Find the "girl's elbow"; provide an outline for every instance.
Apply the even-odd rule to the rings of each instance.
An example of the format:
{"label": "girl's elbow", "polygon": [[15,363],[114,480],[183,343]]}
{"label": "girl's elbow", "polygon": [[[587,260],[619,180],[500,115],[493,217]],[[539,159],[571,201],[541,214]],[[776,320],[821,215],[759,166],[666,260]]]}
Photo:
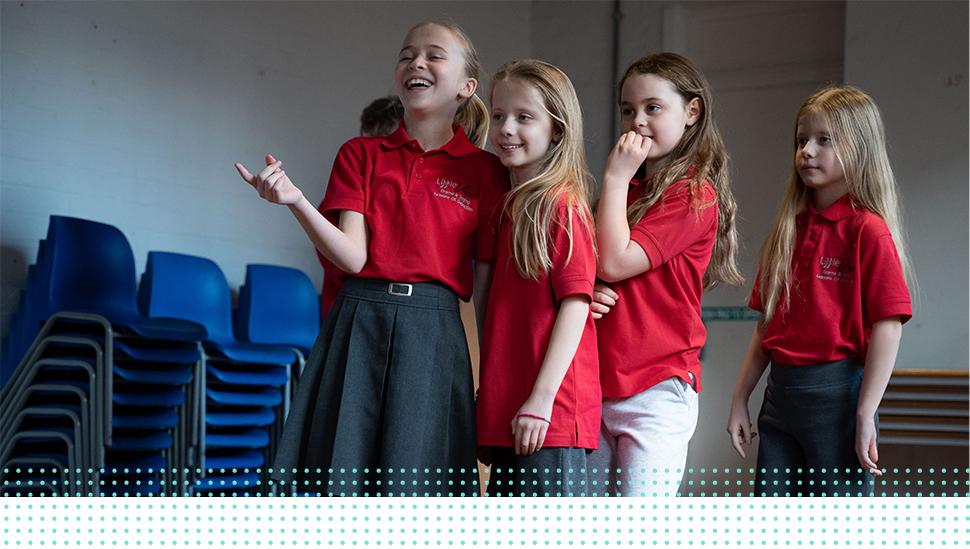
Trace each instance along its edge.
{"label": "girl's elbow", "polygon": [[342,270],[347,274],[355,276],[359,274],[363,269],[366,263],[367,258],[365,254],[357,257],[351,258]]}
{"label": "girl's elbow", "polygon": [[628,277],[618,262],[607,259],[601,257],[597,267],[597,276],[605,282],[610,283],[620,282]]}

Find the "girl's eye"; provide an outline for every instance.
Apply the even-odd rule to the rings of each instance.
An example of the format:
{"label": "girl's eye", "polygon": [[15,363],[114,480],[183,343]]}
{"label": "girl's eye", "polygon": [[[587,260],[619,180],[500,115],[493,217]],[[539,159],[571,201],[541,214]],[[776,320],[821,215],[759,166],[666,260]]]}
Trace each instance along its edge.
{"label": "girl's eye", "polygon": [[408,56],[402,56],[401,58],[400,56],[399,62],[404,62],[412,60],[412,57]]}
{"label": "girl's eye", "polygon": [[801,147],[805,145],[807,142],[807,140],[803,138],[797,138],[796,141],[797,145]]}
{"label": "girl's eye", "polygon": [[520,114],[518,118],[524,121],[530,120],[533,118],[529,115],[525,114]]}
{"label": "girl's eye", "polygon": [[823,144],[828,144],[832,142],[832,138],[829,136],[823,136],[819,138],[819,142]]}
{"label": "girl's eye", "polygon": [[503,115],[499,113],[496,113],[492,115],[492,119],[496,121],[500,121],[503,117]]}
{"label": "girl's eye", "polygon": [[620,112],[621,112],[621,116],[627,117],[633,115],[633,109],[627,108],[622,108]]}
{"label": "girl's eye", "polygon": [[652,113],[657,112],[661,109],[658,105],[650,105],[647,107],[647,111]]}
{"label": "girl's eye", "polygon": [[443,56],[437,55],[433,55],[429,56],[429,59],[434,60],[443,60],[444,58]]}

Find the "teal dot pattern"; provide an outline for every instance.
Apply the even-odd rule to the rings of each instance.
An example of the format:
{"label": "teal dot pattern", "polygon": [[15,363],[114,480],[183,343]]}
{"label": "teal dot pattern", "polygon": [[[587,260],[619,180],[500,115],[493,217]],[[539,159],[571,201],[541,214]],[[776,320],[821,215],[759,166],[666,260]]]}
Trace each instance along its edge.
{"label": "teal dot pattern", "polygon": [[886,498],[766,499],[717,497],[684,499],[634,498],[619,500],[591,498],[536,499],[532,498],[477,499],[416,498],[344,499],[159,499],[145,500],[114,498],[4,499],[0,521],[0,546],[7,547],[437,547],[609,547],[614,546],[671,547],[956,547],[970,544],[970,503],[964,498],[937,500],[922,498]]}

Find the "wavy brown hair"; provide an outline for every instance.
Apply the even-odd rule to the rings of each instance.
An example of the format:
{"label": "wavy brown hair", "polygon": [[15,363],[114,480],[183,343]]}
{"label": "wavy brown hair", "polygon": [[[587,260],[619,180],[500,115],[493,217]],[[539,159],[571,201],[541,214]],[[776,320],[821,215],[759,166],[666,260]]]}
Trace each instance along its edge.
{"label": "wavy brown hair", "polygon": [[628,207],[628,221],[631,227],[636,224],[672,184],[683,179],[693,169],[693,174],[690,178],[690,192],[695,207],[701,209],[712,206],[714,202],[702,203],[700,188],[703,181],[707,181],[715,190],[718,210],[718,228],[711,260],[703,278],[704,288],[709,289],[720,283],[742,285],[743,278],[737,266],[738,240],[736,225],[736,204],[730,185],[727,154],[713,115],[713,100],[710,86],[703,74],[689,59],[675,53],[663,52],[638,59],[626,71],[619,83],[618,92],[622,97],[623,86],[629,77],[652,74],[670,81],[686,104],[696,98],[700,103],[700,113],[696,123],[687,128],[677,145],[659,166],[644,195]]}

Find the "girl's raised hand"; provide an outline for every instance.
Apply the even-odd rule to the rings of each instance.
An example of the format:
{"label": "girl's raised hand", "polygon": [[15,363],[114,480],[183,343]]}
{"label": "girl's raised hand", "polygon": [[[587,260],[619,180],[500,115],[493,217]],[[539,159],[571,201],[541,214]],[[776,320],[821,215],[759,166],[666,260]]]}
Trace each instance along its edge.
{"label": "girl's raised hand", "polygon": [[645,161],[653,143],[652,138],[642,136],[633,130],[621,135],[617,143],[611,152],[607,161],[604,180],[628,183],[636,173],[641,164]]}
{"label": "girl's raised hand", "polygon": [[731,444],[740,457],[744,459],[746,455],[743,449],[742,445],[750,445],[757,433],[753,432],[753,426],[750,421],[747,402],[740,402],[732,401],[731,409],[728,422],[727,429],[731,439]]}
{"label": "girl's raised hand", "polygon": [[234,163],[235,167],[242,178],[255,189],[262,198],[272,203],[286,205],[294,204],[303,198],[303,193],[291,181],[282,168],[282,163],[271,155],[267,154],[265,158],[266,167],[254,176],[240,163]]}

